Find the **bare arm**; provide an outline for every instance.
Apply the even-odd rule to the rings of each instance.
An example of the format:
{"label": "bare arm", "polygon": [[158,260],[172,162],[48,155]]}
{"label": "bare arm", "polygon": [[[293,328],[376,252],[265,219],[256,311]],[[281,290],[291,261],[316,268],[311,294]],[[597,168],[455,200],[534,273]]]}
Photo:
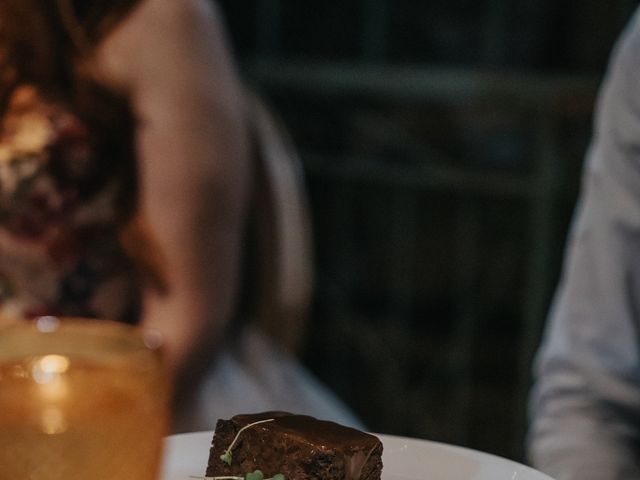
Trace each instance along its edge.
{"label": "bare arm", "polygon": [[109,83],[130,93],[139,123],[136,135],[140,174],[140,212],[151,232],[165,261],[164,269],[168,274],[169,293],[164,296],[147,287],[144,296],[143,325],[157,329],[164,334],[170,362],[182,384],[203,368],[220,341],[233,305],[239,252],[241,226],[246,194],[247,158],[243,107],[237,80],[227,53],[216,13],[205,0],[143,0],[137,8],[107,39],[98,52],[97,67]]}

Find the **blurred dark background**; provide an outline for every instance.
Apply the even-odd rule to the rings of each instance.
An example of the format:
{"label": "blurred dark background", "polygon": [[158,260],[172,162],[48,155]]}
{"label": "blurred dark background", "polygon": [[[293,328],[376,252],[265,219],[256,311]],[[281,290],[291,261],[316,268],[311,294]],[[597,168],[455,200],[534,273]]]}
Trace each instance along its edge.
{"label": "blurred dark background", "polygon": [[302,353],[305,363],[352,407],[373,431],[440,440],[521,460],[531,364],[560,267],[564,241],[578,189],[582,160],[589,140],[593,100],[613,44],[638,2],[627,0],[359,0],[308,2],[296,0],[221,0],[237,55],[247,80],[270,101],[290,131],[302,157],[313,217],[317,272],[314,307]]}

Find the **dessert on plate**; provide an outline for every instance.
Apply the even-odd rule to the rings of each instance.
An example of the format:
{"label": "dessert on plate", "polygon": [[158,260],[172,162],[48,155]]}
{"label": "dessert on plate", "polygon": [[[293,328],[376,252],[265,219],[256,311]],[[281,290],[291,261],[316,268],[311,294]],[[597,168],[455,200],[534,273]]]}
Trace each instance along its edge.
{"label": "dessert on plate", "polygon": [[375,436],[349,427],[303,415],[297,415],[285,412],[266,412],[254,414],[238,415],[228,420],[219,420],[214,433],[205,477],[234,477],[247,479],[302,480],[381,480],[383,443]]}

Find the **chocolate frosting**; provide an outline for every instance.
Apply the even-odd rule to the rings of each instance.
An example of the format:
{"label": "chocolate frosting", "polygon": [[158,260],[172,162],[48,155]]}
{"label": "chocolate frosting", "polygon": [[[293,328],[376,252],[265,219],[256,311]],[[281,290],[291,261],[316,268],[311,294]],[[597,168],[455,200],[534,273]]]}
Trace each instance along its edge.
{"label": "chocolate frosting", "polygon": [[308,445],[307,451],[309,456],[325,451],[344,458],[345,472],[345,480],[360,480],[363,468],[372,452],[380,445],[380,440],[373,435],[329,421],[319,420],[313,417],[304,415],[296,415],[285,412],[272,411],[260,413],[234,416],[231,420],[239,429],[246,425],[263,420],[274,419],[273,421],[262,423],[249,428],[267,429],[275,436],[288,436],[297,442]]}

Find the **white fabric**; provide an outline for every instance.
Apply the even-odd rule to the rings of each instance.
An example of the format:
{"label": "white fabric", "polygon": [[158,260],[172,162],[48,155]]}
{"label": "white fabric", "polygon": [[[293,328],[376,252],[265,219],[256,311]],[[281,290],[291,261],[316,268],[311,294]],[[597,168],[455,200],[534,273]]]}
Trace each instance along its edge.
{"label": "white fabric", "polygon": [[194,401],[176,417],[176,432],[188,432],[213,430],[219,418],[229,418],[235,414],[250,413],[277,410],[310,415],[320,419],[333,421],[357,428],[363,428],[362,424],[334,394],[316,380],[314,376],[291,355],[275,346],[271,340],[257,329],[251,327],[246,329],[240,338],[235,349],[223,352],[200,388]]}
{"label": "white fabric", "polygon": [[597,105],[594,137],[584,175],[583,189],[569,242],[566,263],[543,343],[536,362],[536,383],[531,399],[531,426],[529,438],[529,454],[533,465],[558,480],[640,480],[640,88],[640,15],[636,15],[616,47]]}

